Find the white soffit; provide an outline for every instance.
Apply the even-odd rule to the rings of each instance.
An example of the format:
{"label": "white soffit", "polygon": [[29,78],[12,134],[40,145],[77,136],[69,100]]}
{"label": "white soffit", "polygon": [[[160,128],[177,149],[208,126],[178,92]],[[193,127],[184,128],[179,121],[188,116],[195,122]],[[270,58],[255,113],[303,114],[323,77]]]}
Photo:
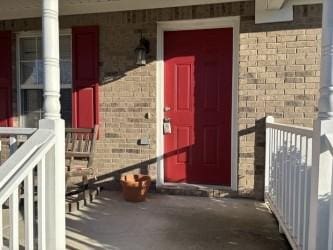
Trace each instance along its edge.
{"label": "white soffit", "polygon": [[[98,13],[131,10],[150,9],[172,7],[209,4],[229,2],[247,1],[249,0],[59,0],[60,4],[60,15],[70,15],[92,13]],[[0,0],[0,20],[6,20],[26,18],[39,17],[41,16],[42,0]]]}
{"label": "white soffit", "polygon": [[262,23],[269,23],[278,22],[293,21],[293,6],[298,5],[302,5],[322,3],[322,0],[255,0],[255,23],[259,24]]}

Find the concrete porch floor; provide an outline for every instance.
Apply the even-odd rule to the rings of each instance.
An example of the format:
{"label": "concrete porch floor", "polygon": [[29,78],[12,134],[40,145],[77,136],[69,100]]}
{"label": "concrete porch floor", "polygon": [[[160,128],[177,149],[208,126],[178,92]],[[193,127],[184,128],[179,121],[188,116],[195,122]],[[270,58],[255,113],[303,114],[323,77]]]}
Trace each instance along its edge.
{"label": "concrete porch floor", "polygon": [[203,249],[211,250],[230,249],[249,250],[260,249],[264,250],[291,249],[283,236],[279,234],[277,223],[264,204],[253,200],[228,198],[215,199],[203,197],[175,196],[150,194],[147,201],[143,203],[131,203],[123,201],[120,193],[103,191],[97,199],[82,210],[67,215],[67,249],[87,249],[152,250],[170,250],[187,249],[196,250]]}

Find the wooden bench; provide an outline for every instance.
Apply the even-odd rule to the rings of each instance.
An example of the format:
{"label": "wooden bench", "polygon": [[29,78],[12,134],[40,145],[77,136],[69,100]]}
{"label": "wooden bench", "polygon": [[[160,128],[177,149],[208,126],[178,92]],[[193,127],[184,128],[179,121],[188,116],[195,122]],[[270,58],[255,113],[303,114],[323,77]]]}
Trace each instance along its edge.
{"label": "wooden bench", "polygon": [[82,182],[79,182],[79,186],[85,191],[88,185],[88,176],[95,176],[96,172],[93,166],[93,162],[95,151],[95,146],[97,138],[98,132],[98,124],[93,128],[66,128],[65,133],[65,147],[66,169],[66,185],[67,193],[70,192],[69,187],[73,184],[77,184],[70,181],[74,179],[82,178]]}

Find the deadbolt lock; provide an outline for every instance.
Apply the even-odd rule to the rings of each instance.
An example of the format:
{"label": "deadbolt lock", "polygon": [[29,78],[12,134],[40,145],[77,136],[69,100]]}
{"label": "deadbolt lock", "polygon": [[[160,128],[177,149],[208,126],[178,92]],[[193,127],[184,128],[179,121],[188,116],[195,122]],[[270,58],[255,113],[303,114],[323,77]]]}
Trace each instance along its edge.
{"label": "deadbolt lock", "polygon": [[169,118],[164,118],[163,121],[163,133],[166,134],[171,134],[172,130],[171,125],[171,119]]}

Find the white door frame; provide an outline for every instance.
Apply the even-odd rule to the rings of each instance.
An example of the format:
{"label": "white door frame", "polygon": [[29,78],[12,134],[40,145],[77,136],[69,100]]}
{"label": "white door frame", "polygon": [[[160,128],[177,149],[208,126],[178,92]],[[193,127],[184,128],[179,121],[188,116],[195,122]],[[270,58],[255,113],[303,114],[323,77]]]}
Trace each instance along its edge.
{"label": "white door frame", "polygon": [[231,184],[230,188],[236,192],[238,188],[238,127],[238,72],[239,62],[238,58],[239,52],[239,32],[240,18],[236,16],[234,17],[225,17],[202,19],[187,20],[175,21],[157,22],[157,50],[156,75],[157,79],[156,96],[157,96],[156,103],[156,122],[157,126],[156,133],[156,141],[157,177],[156,184],[158,188],[166,184],[164,180],[164,158],[163,160],[164,150],[163,120],[164,114],[163,110],[164,106],[164,32],[167,31],[194,30],[203,29],[226,28],[233,28],[233,57],[232,90],[232,121],[231,128],[232,126],[231,147]]}

